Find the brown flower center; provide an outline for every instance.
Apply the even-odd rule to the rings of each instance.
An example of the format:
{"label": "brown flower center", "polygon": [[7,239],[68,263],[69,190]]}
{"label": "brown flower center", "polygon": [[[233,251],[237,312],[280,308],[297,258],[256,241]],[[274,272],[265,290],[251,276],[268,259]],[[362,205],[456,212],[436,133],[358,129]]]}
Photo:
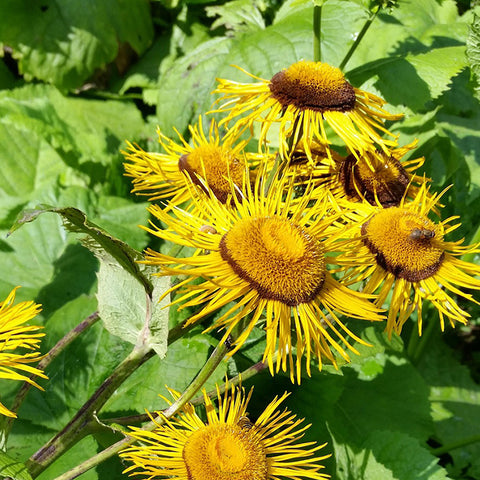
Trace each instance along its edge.
{"label": "brown flower center", "polygon": [[313,300],[322,288],[326,273],[323,247],[318,239],[308,234],[304,229],[284,218],[256,218],[242,220],[223,236],[220,242],[220,252],[223,259],[228,262],[237,275],[249,283],[258,293],[262,298],[278,300],[288,305],[293,306]]}
{"label": "brown flower center", "polygon": [[396,277],[405,279],[411,282],[417,282],[435,274],[441,266],[444,256],[444,251],[442,247],[443,233],[441,226],[434,223],[426,217],[399,207],[392,207],[380,211],[362,226],[363,242],[375,256],[378,264]]}
{"label": "brown flower center", "polygon": [[368,163],[362,158],[359,162],[353,155],[349,155],[342,163],[340,169],[340,180],[343,185],[345,193],[350,197],[361,199],[359,193],[372,205],[376,205],[376,196],[383,207],[388,207],[395,206],[399,204],[409,184],[409,176],[398,160],[392,156],[388,156],[380,152],[383,161],[381,162],[374,158],[373,155],[368,155],[369,159]]}
{"label": "brown flower center", "polygon": [[259,437],[253,429],[245,429],[238,425],[224,424],[212,424],[193,432],[186,442],[183,451],[183,456],[189,480],[268,480],[268,467],[266,454]]}
{"label": "brown flower center", "polygon": [[353,88],[345,79],[341,71],[337,68],[322,62],[300,61],[274,75],[270,81],[269,86],[273,97],[285,108],[292,105],[300,109],[307,109],[320,112],[331,111],[339,111],[344,112],[352,110],[355,106],[356,96]]}
{"label": "brown flower center", "polygon": [[223,146],[207,144],[198,147],[188,154],[181,156],[178,163],[180,171],[187,172],[194,183],[205,189],[205,186],[200,179],[206,180],[208,186],[219,200],[224,204],[227,200],[228,196],[232,194],[231,183],[241,186],[245,172],[245,162],[232,154],[231,150]]}

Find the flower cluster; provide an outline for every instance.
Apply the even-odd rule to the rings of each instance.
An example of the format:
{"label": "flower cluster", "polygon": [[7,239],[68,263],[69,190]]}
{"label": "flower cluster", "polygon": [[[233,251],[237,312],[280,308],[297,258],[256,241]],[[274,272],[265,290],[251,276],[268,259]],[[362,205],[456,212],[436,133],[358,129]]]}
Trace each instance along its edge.
{"label": "flower cluster", "polygon": [[[447,235],[457,227],[452,218],[441,220],[440,194],[430,192],[429,179],[415,173],[425,160],[414,156],[416,141],[402,147],[386,123],[402,118],[384,109],[385,100],[351,85],[339,69],[321,62],[299,61],[266,80],[242,70],[255,81],[247,84],[219,78],[215,93],[220,95],[210,113],[189,128],[190,143],[178,132],[176,141],[157,131],[164,154],[147,152],[129,142],[125,165],[127,174],[133,178],[134,191],[156,201],[148,209],[155,220],[145,229],[155,236],[185,249],[185,255],[175,256],[148,249],[143,263],[159,267],[158,274],[179,278],[166,294],[175,293],[172,305],[197,308],[186,324],[209,320],[205,331],[223,330],[222,342],[233,338],[231,356],[241,348],[254,328],[265,329],[264,360],[272,373],[289,372],[291,380],[300,383],[303,371],[310,375],[314,358],[320,370],[326,361],[336,367],[340,358],[348,362],[350,352],[357,353],[355,343],[366,344],[356,332],[359,323],[386,321],[386,332],[400,334],[406,321],[413,315],[422,333],[422,304],[427,300],[437,309],[443,331],[445,321],[466,323],[469,315],[454,299],[455,295],[476,302],[465,289],[480,289],[480,267],[457,257],[480,251],[480,245],[463,246],[461,241],[447,241]],[[202,422],[190,404],[175,420],[166,420],[152,433],[137,429],[130,434],[145,443],[143,447],[133,447],[122,454],[135,464],[126,470],[183,479],[223,478],[322,478],[314,461],[303,460],[294,467],[290,458],[310,456],[315,449],[299,452],[289,442],[296,438],[296,424],[287,413],[272,413],[283,398],[275,399],[254,425],[247,418],[244,394],[232,389],[230,397],[220,400],[220,414],[215,413],[210,399],[205,396],[208,424]],[[270,435],[287,422],[289,434],[270,443]],[[204,133],[205,118],[210,118],[208,135]]]}
{"label": "flower cluster", "polygon": [[[126,173],[133,177],[134,191],[164,202],[150,205],[151,214],[160,221],[147,228],[154,236],[194,250],[190,256],[174,257],[148,249],[144,262],[160,267],[159,274],[179,276],[183,279],[171,289],[180,291],[173,302],[181,307],[200,306],[190,323],[214,316],[207,330],[224,328],[224,339],[235,332],[233,355],[243,344],[254,327],[263,326],[267,335],[264,358],[272,372],[289,370],[292,379],[300,381],[303,359],[307,375],[314,356],[320,368],[325,360],[336,366],[339,356],[348,361],[350,352],[356,351],[352,341],[363,342],[347,325],[356,320],[383,321],[386,306],[386,331],[400,333],[406,320],[416,311],[421,334],[423,301],[429,300],[439,311],[442,330],[446,319],[452,324],[466,322],[469,314],[456,303],[454,294],[475,301],[463,288],[480,289],[480,267],[457,258],[466,253],[479,252],[479,245],[463,246],[444,237],[456,227],[452,219],[440,220],[440,194],[431,194],[428,179],[415,173],[424,162],[424,158],[402,159],[416,149],[416,141],[402,147],[385,123],[402,117],[386,112],[382,98],[352,86],[339,69],[322,62],[299,61],[267,80],[247,74],[256,81],[252,84],[220,79],[214,93],[221,94],[212,113],[225,115],[218,123],[212,118],[208,135],[204,134],[202,122],[190,127],[191,144],[180,133],[178,143],[158,131],[163,153],[150,153],[130,144],[126,157]],[[278,149],[272,153],[269,143],[274,124],[278,133]],[[254,137],[258,142],[256,153],[245,151]]]}

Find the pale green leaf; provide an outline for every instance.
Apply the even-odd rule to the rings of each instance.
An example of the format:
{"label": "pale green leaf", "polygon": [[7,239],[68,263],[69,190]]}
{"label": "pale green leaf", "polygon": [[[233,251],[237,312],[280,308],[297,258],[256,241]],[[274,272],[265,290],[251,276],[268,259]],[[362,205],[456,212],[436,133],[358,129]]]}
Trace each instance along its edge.
{"label": "pale green leaf", "polygon": [[111,333],[134,345],[148,345],[163,359],[167,349],[168,327],[168,310],[169,296],[164,297],[159,304],[159,299],[170,287],[170,281],[168,277],[152,277],[153,289],[152,298],[147,297],[144,286],[130,272],[126,270],[109,254],[104,251],[95,251],[100,263],[98,275],[98,290],[97,297],[99,314],[106,329]]}

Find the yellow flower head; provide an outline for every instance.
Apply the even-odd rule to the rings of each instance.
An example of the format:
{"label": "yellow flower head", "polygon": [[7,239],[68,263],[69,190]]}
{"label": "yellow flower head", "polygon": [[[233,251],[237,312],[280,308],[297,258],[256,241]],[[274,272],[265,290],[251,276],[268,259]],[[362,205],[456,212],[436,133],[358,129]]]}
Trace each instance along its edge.
{"label": "yellow flower head", "polygon": [[403,200],[398,207],[370,209],[371,216],[361,227],[360,247],[352,255],[336,258],[340,265],[344,261],[351,264],[358,263],[350,274],[351,281],[368,279],[364,289],[368,293],[379,292],[377,303],[382,305],[392,290],[392,296],[388,314],[387,331],[400,333],[404,324],[414,310],[418,309],[418,326],[420,335],[422,328],[422,302],[428,299],[438,311],[443,331],[445,316],[453,327],[456,321],[465,324],[469,315],[456,302],[449,292],[478,303],[470,294],[464,292],[463,289],[480,289],[480,280],[474,277],[480,275],[480,266],[463,261],[457,257],[466,253],[480,252],[480,244],[461,246],[463,240],[451,243],[443,238],[460,225],[450,225],[451,218],[436,224],[428,216],[435,208],[441,195],[429,195],[426,185],[422,185],[413,201],[409,202]]}
{"label": "yellow flower head", "polygon": [[208,137],[204,133],[201,116],[197,125],[189,126],[191,137],[191,146],[177,130],[180,143],[173,141],[158,130],[159,142],[165,153],[147,152],[127,141],[129,151],[123,152],[126,158],[125,168],[128,176],[133,176],[134,192],[149,196],[150,201],[172,197],[170,205],[179,205],[191,199],[191,194],[186,176],[202,189],[205,185],[224,203],[231,192],[229,178],[237,185],[241,185],[248,165],[258,163],[259,155],[242,152],[247,142],[241,141],[234,145],[232,139],[222,141],[215,120],[211,122]]}
{"label": "yellow flower head", "polygon": [[[257,119],[261,124],[259,140],[261,145],[265,142],[269,128],[275,122],[280,122],[279,151],[283,158],[289,158],[288,138],[293,136],[293,145],[299,141],[311,159],[309,146],[314,140],[326,145],[330,144],[325,129],[324,120],[344,142],[347,148],[355,155],[361,155],[368,151],[375,152],[375,143],[383,151],[388,152],[389,147],[396,145],[396,137],[384,127],[384,120],[397,120],[402,115],[392,115],[382,108],[386,102],[379,97],[351,86],[339,69],[322,62],[300,61],[277,73],[269,80],[257,77],[241,69],[245,73],[260,82],[246,84],[218,78],[219,85],[214,92],[222,95],[218,102],[223,102],[216,111],[229,113],[222,122],[230,122],[233,118],[247,114],[238,120],[232,130],[236,135],[248,127],[252,128],[253,122]],[[390,140],[380,138],[384,132],[394,139]]]}
{"label": "yellow flower head", "polygon": [[[231,354],[238,350],[256,325],[264,324],[267,336],[264,360],[268,360],[270,371],[274,372],[274,354],[277,349],[276,371],[289,369],[293,382],[295,369],[298,382],[301,375],[301,358],[305,354],[308,375],[312,353],[317,356],[320,369],[323,356],[336,364],[331,345],[345,360],[349,359],[344,347],[357,352],[347,341],[346,336],[361,342],[340,320],[337,313],[358,319],[381,320],[379,312],[368,300],[368,296],[348,289],[335,280],[327,269],[329,254],[335,250],[337,240],[345,234],[345,229],[335,223],[340,214],[329,215],[327,198],[311,206],[309,192],[293,204],[290,199],[295,181],[277,180],[264,195],[263,175],[258,175],[253,190],[244,188],[241,199],[234,198],[235,208],[229,208],[212,195],[195,198],[198,216],[176,208],[170,214],[157,206],[151,206],[150,212],[169,228],[164,230],[154,226],[148,230],[160,238],[197,249],[191,257],[175,258],[150,250],[146,252],[145,263],[162,267],[160,275],[181,275],[187,278],[171,289],[184,288],[173,302],[182,304],[181,308],[202,305],[202,309],[188,320],[191,324],[227,305],[226,310],[208,330],[226,326],[225,340],[239,322],[245,319],[247,325],[237,340]],[[296,368],[294,368],[292,349],[296,346]],[[287,189],[286,200],[283,193]]]}
{"label": "yellow flower head", "polygon": [[[316,457],[315,453],[326,445],[316,446],[314,442],[298,442],[309,425],[300,427],[302,421],[286,409],[281,412],[278,408],[288,395],[287,393],[272,401],[255,422],[247,417],[247,408],[252,391],[246,395],[244,389],[227,387],[223,397],[217,386],[218,411],[204,390],[204,399],[207,419],[205,423],[196,413],[193,405],[188,404],[173,419],[166,419],[161,412],[155,412],[164,422],[150,432],[132,426],[129,435],[141,441],[141,445],[132,446],[119,454],[134,464],[124,471],[136,475],[144,475],[150,478],[172,478],[180,480],[275,480],[280,478],[296,480],[304,479],[321,480],[330,476],[319,472],[324,467],[318,463],[331,455]],[[171,391],[175,399],[179,394]]]}
{"label": "yellow flower head", "polygon": [[[38,361],[41,357],[40,352],[36,351],[28,353],[13,353],[23,349],[34,350],[38,348],[43,333],[37,333],[42,327],[23,325],[37,315],[41,310],[40,306],[31,301],[21,302],[14,306],[16,290],[14,288],[3,302],[0,302],[0,379],[5,379],[22,381],[26,381],[38,388],[43,390],[34,380],[20,372],[24,372],[46,378],[42,371],[27,364]],[[0,414],[12,417],[16,417],[15,413],[7,409],[4,405],[0,403]]]}
{"label": "yellow flower head", "polygon": [[424,157],[417,158],[407,161],[401,161],[402,157],[416,146],[417,141],[393,150],[387,154],[383,152],[376,152],[375,156],[368,151],[358,159],[351,155],[336,161],[336,165],[330,168],[324,165],[316,167],[313,175],[322,179],[320,183],[320,188],[329,188],[336,199],[345,199],[349,202],[360,202],[364,200],[372,205],[380,205],[384,207],[397,206],[406,195],[409,199],[415,197],[419,190],[418,186],[429,180],[414,173],[424,163]]}

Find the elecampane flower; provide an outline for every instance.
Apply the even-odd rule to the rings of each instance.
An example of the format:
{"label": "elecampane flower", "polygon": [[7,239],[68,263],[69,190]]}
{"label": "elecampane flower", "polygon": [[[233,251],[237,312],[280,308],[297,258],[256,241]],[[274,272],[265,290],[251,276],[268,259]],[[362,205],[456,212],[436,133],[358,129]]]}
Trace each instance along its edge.
{"label": "elecampane flower", "polygon": [[[388,153],[378,151],[375,156],[368,151],[357,159],[352,155],[335,160],[335,166],[326,173],[327,167],[321,165],[314,169],[313,176],[321,178],[319,188],[329,188],[337,200],[344,199],[350,202],[365,201],[373,205],[380,205],[384,207],[397,206],[405,196],[409,198],[415,197],[419,190],[419,186],[429,180],[414,173],[424,163],[423,157],[402,161],[402,157],[416,146],[416,142],[392,150]],[[315,191],[312,196],[316,196]]]}
{"label": "elecampane flower", "polygon": [[[191,257],[175,258],[150,250],[146,252],[145,263],[161,267],[160,275],[178,275],[185,279],[171,289],[182,288],[174,303],[182,304],[180,308],[202,305],[202,309],[188,320],[191,324],[233,302],[208,330],[225,326],[224,340],[241,321],[246,322],[246,327],[238,338],[231,354],[238,350],[254,327],[260,323],[265,324],[266,344],[264,360],[268,361],[270,372],[274,372],[274,356],[277,348],[276,371],[290,369],[291,378],[300,381],[302,355],[306,356],[306,368],[309,375],[312,354],[318,358],[320,369],[323,356],[337,365],[331,347],[348,361],[349,357],[344,347],[356,353],[356,349],[347,342],[347,336],[362,342],[340,319],[338,314],[357,319],[382,320],[378,310],[368,301],[370,297],[347,288],[335,280],[327,269],[331,253],[335,251],[336,241],[346,234],[345,229],[335,224],[340,214],[329,215],[327,197],[310,207],[308,191],[294,204],[290,201],[294,182],[275,181],[265,196],[263,181],[265,175],[258,175],[254,189],[244,188],[241,200],[235,198],[235,209],[223,204],[214,196],[198,195],[195,209],[202,213],[195,215],[177,208],[169,213],[154,204],[149,211],[169,228],[164,230],[154,226],[148,230],[153,234],[168,241],[197,249]],[[296,366],[293,361],[293,349],[296,345]],[[285,201],[283,190],[288,190]]]}
{"label": "elecampane flower", "polygon": [[124,165],[128,176],[133,177],[133,192],[148,195],[150,201],[170,198],[170,205],[178,205],[190,200],[191,196],[186,179],[186,175],[202,189],[204,184],[224,203],[231,192],[228,178],[238,185],[242,184],[245,171],[250,162],[253,166],[261,160],[259,154],[243,153],[246,141],[241,141],[234,143],[232,137],[225,141],[221,138],[214,119],[210,124],[208,136],[205,135],[201,116],[197,124],[189,127],[191,138],[190,145],[178,131],[178,143],[166,136],[158,129],[159,142],[165,153],[147,152],[127,141],[128,151],[123,152],[127,161]]}
{"label": "elecampane flower", "polygon": [[[324,122],[326,122],[343,141],[349,150],[355,155],[370,151],[375,152],[375,144],[383,151],[388,152],[389,148],[396,145],[396,137],[384,125],[384,120],[398,120],[402,115],[392,115],[382,108],[386,101],[377,96],[353,87],[338,68],[322,62],[300,61],[277,73],[269,80],[257,77],[240,68],[246,74],[260,82],[256,83],[241,83],[218,78],[219,85],[214,92],[222,95],[218,101],[220,105],[216,111],[228,113],[221,123],[228,123],[234,118],[239,117],[231,130],[236,135],[248,127],[252,128],[253,122],[258,120],[261,126],[259,138],[260,144],[264,143],[272,123],[280,121],[279,142],[279,151],[283,158],[289,158],[288,138],[293,136],[293,146],[300,142],[307,154],[311,159],[310,145],[314,140],[325,145],[329,144]],[[381,138],[386,133],[391,139]]]}
{"label": "elecampane flower", "polygon": [[[40,305],[30,301],[21,302],[14,305],[16,290],[15,288],[0,305],[0,379],[26,381],[38,388],[43,390],[35,381],[24,374],[33,374],[43,378],[47,378],[42,371],[29,365],[39,360],[41,356],[40,351],[26,352],[20,352],[24,350],[36,350],[40,343],[40,338],[45,334],[37,332],[42,328],[40,326],[30,325],[24,325],[41,311]],[[17,415],[0,403],[0,414],[12,417]]]}
{"label": "elecampane flower", "polygon": [[452,217],[435,224],[427,215],[434,210],[441,195],[429,195],[426,185],[422,185],[416,197],[410,202],[403,200],[398,207],[370,209],[371,217],[361,227],[360,245],[353,255],[340,256],[336,259],[338,263],[358,264],[350,274],[350,281],[367,280],[364,291],[368,293],[378,292],[377,304],[382,305],[385,301],[388,294],[392,292],[387,322],[387,333],[400,333],[405,322],[414,311],[418,310],[418,327],[420,335],[422,330],[422,305],[424,300],[429,300],[438,311],[442,330],[444,329],[445,317],[453,327],[458,322],[465,324],[469,314],[458,305],[450,292],[470,301],[480,303],[463,289],[480,289],[480,280],[474,276],[480,276],[480,266],[456,258],[464,254],[480,252],[480,244],[462,246],[463,240],[452,242],[444,240],[446,235],[458,228],[459,224],[451,225]]}
{"label": "elecampane flower", "polygon": [[[272,401],[255,422],[247,417],[247,408],[252,391],[245,395],[243,388],[227,387],[223,397],[217,387],[218,410],[204,391],[206,415],[206,423],[199,417],[192,404],[187,404],[180,413],[171,419],[166,419],[160,411],[155,413],[165,421],[150,432],[132,426],[128,434],[140,441],[140,445],[132,446],[121,452],[120,456],[134,463],[124,471],[133,475],[144,475],[150,478],[172,478],[180,480],[273,480],[284,479],[299,480],[303,479],[320,480],[330,476],[320,472],[324,467],[319,463],[331,455],[316,457],[315,453],[326,445],[316,446],[314,442],[299,442],[309,425],[299,426],[303,421],[287,410],[277,410],[288,395],[287,393]],[[179,395],[172,392],[175,399]]]}

